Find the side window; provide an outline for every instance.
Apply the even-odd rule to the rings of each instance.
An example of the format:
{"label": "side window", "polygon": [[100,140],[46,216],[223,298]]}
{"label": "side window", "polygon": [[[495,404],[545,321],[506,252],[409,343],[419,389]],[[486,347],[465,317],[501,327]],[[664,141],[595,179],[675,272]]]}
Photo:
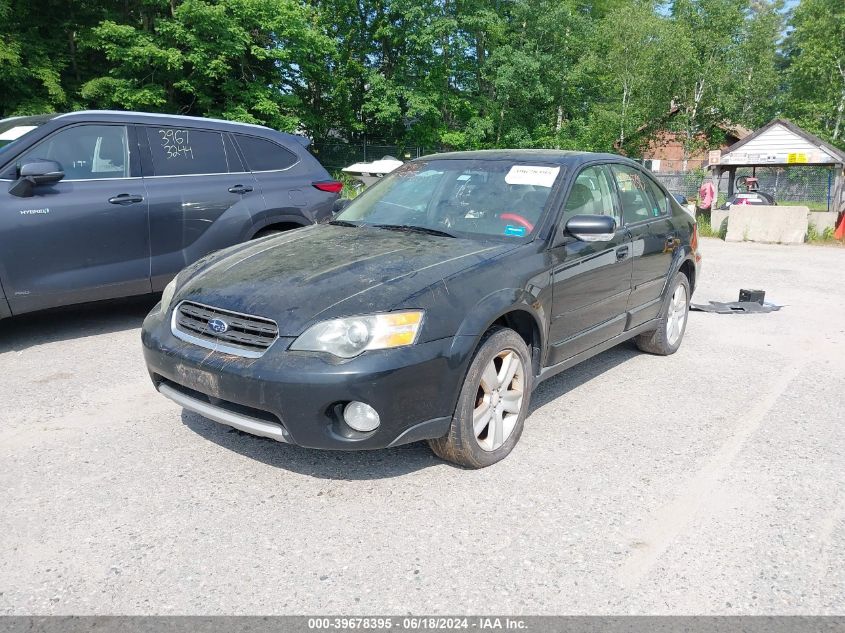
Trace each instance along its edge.
{"label": "side window", "polygon": [[241,173],[246,171],[242,162],[241,158],[240,158],[230,134],[224,134],[224,141],[229,170],[230,173]]}
{"label": "side window", "polygon": [[669,214],[669,202],[666,195],[655,181],[651,177],[646,177],[647,183],[652,194],[652,199],[656,202],[657,211],[653,210],[653,215],[656,216]]}
{"label": "side window", "polygon": [[129,146],[126,126],[114,125],[78,125],[60,131],[46,139],[18,158],[18,165],[32,159],[45,159],[57,161],[62,167],[65,174],[65,180],[80,180],[114,178],[121,178],[130,176]]}
{"label": "side window", "polygon": [[615,177],[622,206],[623,217],[626,224],[634,223],[649,219],[660,215],[660,209],[652,198],[649,189],[648,178],[639,170],[623,165],[613,165],[612,169]]}
{"label": "side window", "polygon": [[155,176],[173,175],[212,174],[225,173],[229,172],[221,132],[171,127],[147,127],[146,131],[152,158],[153,171]]}
{"label": "side window", "polygon": [[297,155],[273,141],[256,137],[237,134],[235,136],[247,163],[248,168],[252,171],[270,171],[287,169],[296,163],[298,159]]}
{"label": "side window", "polygon": [[563,223],[575,215],[608,215],[614,217],[619,221],[619,215],[615,207],[613,190],[607,169],[601,166],[593,166],[580,171],[571,189],[564,208]]}

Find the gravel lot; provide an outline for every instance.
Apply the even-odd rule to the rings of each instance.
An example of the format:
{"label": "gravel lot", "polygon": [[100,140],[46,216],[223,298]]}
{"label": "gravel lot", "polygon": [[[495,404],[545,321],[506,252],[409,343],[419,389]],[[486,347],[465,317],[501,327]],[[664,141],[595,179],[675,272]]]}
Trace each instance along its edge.
{"label": "gravel lot", "polygon": [[508,460],[483,471],[464,471],[438,461],[423,444],[370,453],[320,453],[243,435],[184,411],[154,392],[144,369],[138,329],[152,299],[39,314],[0,323],[0,399],[4,402],[0,439],[0,614],[287,614],[291,613],[724,614],[845,614],[845,249],[703,242],[704,270],[695,300],[735,300],[739,287],[764,288],[770,299],[789,306],[776,314],[739,316],[692,313],[682,350],[668,359],[646,355],[625,344],[547,382],[538,389],[522,440]]}

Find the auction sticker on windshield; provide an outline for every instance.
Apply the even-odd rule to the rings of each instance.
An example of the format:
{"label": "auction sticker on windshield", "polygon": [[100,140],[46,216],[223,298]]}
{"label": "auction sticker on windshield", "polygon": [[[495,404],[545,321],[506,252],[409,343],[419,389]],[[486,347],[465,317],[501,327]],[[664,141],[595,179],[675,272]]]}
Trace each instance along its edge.
{"label": "auction sticker on windshield", "polygon": [[505,178],[505,182],[510,185],[529,185],[545,187],[552,187],[561,167],[515,165],[510,169]]}

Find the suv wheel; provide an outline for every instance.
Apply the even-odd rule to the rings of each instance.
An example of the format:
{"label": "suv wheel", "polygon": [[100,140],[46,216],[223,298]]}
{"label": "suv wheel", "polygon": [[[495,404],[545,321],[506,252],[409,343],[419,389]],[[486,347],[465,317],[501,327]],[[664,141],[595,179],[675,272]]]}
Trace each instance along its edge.
{"label": "suv wheel", "polygon": [[432,449],[441,458],[468,468],[482,468],[498,462],[509,454],[520,438],[529,406],[533,377],[529,351],[523,339],[514,331],[496,326],[485,335],[467,373],[448,435],[428,442]]}
{"label": "suv wheel", "polygon": [[640,350],[653,354],[668,355],[675,353],[679,348],[683,339],[688,318],[690,290],[688,279],[683,273],[678,273],[670,284],[656,330],[644,333],[636,337],[635,341]]}
{"label": "suv wheel", "polygon": [[252,239],[258,239],[269,236],[274,235],[278,235],[284,231],[277,229],[264,229],[259,231],[254,235]]}

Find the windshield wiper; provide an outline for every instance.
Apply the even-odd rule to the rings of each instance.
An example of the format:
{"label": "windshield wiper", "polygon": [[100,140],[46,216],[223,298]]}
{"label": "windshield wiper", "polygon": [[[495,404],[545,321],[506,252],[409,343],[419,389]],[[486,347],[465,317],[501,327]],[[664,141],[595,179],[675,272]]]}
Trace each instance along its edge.
{"label": "windshield wiper", "polygon": [[352,227],[359,227],[362,225],[344,220],[331,220],[328,224],[337,226]]}
{"label": "windshield wiper", "polygon": [[374,224],[370,226],[391,230],[396,230],[414,232],[444,237],[455,238],[456,236],[448,232],[437,229],[413,225],[401,224]]}

